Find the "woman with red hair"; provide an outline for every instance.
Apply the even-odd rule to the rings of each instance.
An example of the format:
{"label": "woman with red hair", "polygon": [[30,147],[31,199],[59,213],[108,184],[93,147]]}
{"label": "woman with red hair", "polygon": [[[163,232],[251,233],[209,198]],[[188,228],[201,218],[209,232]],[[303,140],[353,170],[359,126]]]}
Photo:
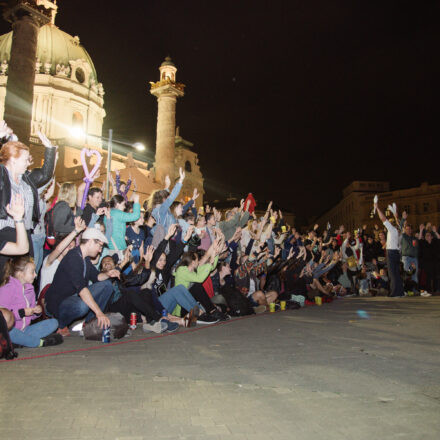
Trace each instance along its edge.
{"label": "woman with red hair", "polygon": [[[53,175],[56,153],[56,149],[43,133],[38,133],[42,143],[45,147],[44,163],[42,168],[35,168],[31,171],[27,171],[32,162],[32,158],[29,151],[29,147],[17,140],[9,140],[0,148],[0,240],[8,242],[15,241],[16,235],[16,223],[23,222],[28,233],[30,246],[29,253],[33,255],[30,237],[30,232],[38,221],[40,216],[38,200],[38,188],[47,183]],[[23,199],[26,208],[24,218],[18,221],[9,216],[6,207],[11,203],[11,198],[19,194]],[[0,138],[12,139],[12,130],[2,121],[0,125]],[[0,274],[7,257],[0,255]]]}

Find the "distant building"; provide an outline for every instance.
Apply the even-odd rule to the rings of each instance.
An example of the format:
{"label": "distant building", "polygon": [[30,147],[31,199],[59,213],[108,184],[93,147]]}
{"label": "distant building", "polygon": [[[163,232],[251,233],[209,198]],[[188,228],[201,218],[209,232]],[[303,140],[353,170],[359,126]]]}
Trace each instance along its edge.
{"label": "distant building", "polygon": [[372,217],[373,200],[374,194],[378,194],[380,207],[385,211],[388,205],[395,202],[400,213],[404,210],[409,214],[409,222],[415,226],[429,221],[437,226],[440,222],[440,184],[430,185],[426,182],[417,187],[390,191],[390,182],[358,181],[354,181],[343,190],[343,198],[338,204],[322,215],[313,223],[318,223],[322,228],[329,222],[333,230],[343,224],[347,230],[353,230],[365,224],[370,228],[380,221],[377,216]]}
{"label": "distant building", "polygon": [[[68,181],[78,184],[82,182],[84,175],[81,163],[81,150],[85,147],[97,150],[102,156],[100,175],[96,182],[99,186],[106,177],[107,150],[103,148],[102,128],[106,114],[104,106],[104,87],[98,80],[98,76],[91,57],[81,44],[78,36],[70,35],[55,26],[56,2],[50,2],[53,7],[50,23],[38,27],[35,66],[35,77],[33,85],[32,111],[29,115],[30,121],[30,139],[19,139],[30,146],[35,166],[42,166],[44,149],[37,135],[40,130],[55,144],[59,146],[59,158],[55,173],[58,184]],[[157,98],[158,106],[155,160],[153,166],[140,154],[134,150],[128,154],[114,142],[111,164],[111,171],[120,170],[121,179],[126,181],[130,176],[135,177],[141,202],[157,189],[163,188],[164,178],[168,174],[173,182],[179,175],[179,167],[185,168],[186,176],[179,200],[189,199],[196,187],[200,195],[196,205],[202,205],[204,194],[204,180],[199,166],[197,153],[191,150],[194,144],[181,137],[175,123],[176,99],[183,96],[184,85],[176,82],[176,67],[168,56],[159,67],[159,81],[151,83],[151,93]],[[4,118],[13,36],[13,31],[0,36],[0,120]],[[97,160],[93,155],[88,161],[90,170]],[[21,44],[27,47],[29,42],[25,40]],[[23,8],[27,8],[27,2],[23,1]],[[32,1],[35,7],[39,2]]]}

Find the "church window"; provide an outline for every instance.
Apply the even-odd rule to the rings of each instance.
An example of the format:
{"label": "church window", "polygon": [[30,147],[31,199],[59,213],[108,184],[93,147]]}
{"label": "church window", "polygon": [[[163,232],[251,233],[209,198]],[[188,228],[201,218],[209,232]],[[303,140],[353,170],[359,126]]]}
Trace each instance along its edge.
{"label": "church window", "polygon": [[83,83],[85,82],[85,74],[83,70],[84,69],[78,68],[75,71],[75,76],[78,82],[82,84]]}
{"label": "church window", "polygon": [[187,160],[185,163],[185,171],[187,172],[191,172],[192,170],[191,163]]}

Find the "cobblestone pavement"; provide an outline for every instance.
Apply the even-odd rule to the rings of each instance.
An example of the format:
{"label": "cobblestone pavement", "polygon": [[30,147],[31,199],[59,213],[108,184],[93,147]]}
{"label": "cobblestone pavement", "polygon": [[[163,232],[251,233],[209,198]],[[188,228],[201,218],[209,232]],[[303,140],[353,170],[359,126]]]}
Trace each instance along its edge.
{"label": "cobblestone pavement", "polygon": [[[100,346],[96,349],[0,364],[0,439],[104,439],[108,440],[173,439],[251,440],[318,439],[409,439],[438,440],[440,436],[440,298],[393,298],[347,299],[299,310],[260,315],[215,326],[205,326],[202,330],[133,342],[145,336],[139,328],[121,345],[105,346],[76,337],[67,338],[63,346],[20,350],[21,357]],[[357,310],[367,311],[369,319],[358,317]]]}

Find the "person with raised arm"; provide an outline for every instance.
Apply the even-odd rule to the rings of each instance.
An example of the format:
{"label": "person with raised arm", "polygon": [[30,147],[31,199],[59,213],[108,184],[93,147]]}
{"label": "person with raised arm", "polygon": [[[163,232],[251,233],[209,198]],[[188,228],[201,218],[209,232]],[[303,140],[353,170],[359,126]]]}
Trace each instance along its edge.
{"label": "person with raised arm", "polygon": [[6,241],[0,238],[0,254],[7,256],[20,255],[26,254],[29,250],[29,242],[27,232],[24,226],[23,218],[25,209],[24,208],[24,202],[22,196],[17,194],[11,198],[11,203],[6,206],[6,210],[9,216],[14,220],[16,229],[16,241]]}
{"label": "person with raised arm", "polygon": [[[378,203],[378,196],[375,194],[374,201],[374,208],[377,212],[380,219],[383,223],[388,232],[386,242],[386,253],[388,272],[390,280],[390,297],[400,297],[404,296],[403,283],[400,272],[400,261],[401,235],[399,230],[389,222],[385,215],[380,209]],[[393,215],[397,218],[397,209],[394,204],[393,209]]]}
{"label": "person with raised arm", "polygon": [[[1,147],[0,154],[0,159],[2,163],[0,166],[0,225],[1,235],[5,241],[12,241],[16,238],[15,222],[8,214],[6,207],[11,201],[13,194],[20,194],[24,201],[26,208],[23,221],[29,237],[29,251],[32,256],[33,252],[32,242],[30,236],[34,227],[38,222],[40,218],[38,189],[47,183],[51,179],[53,174],[57,147],[53,146],[46,136],[39,132],[38,134],[42,143],[45,147],[45,156],[44,163],[42,168],[35,168],[28,172],[28,168],[32,163],[32,158],[30,154],[29,147],[18,141],[8,141]],[[3,121],[0,125],[0,138],[13,133]],[[6,261],[6,257],[0,255],[0,272]]]}

